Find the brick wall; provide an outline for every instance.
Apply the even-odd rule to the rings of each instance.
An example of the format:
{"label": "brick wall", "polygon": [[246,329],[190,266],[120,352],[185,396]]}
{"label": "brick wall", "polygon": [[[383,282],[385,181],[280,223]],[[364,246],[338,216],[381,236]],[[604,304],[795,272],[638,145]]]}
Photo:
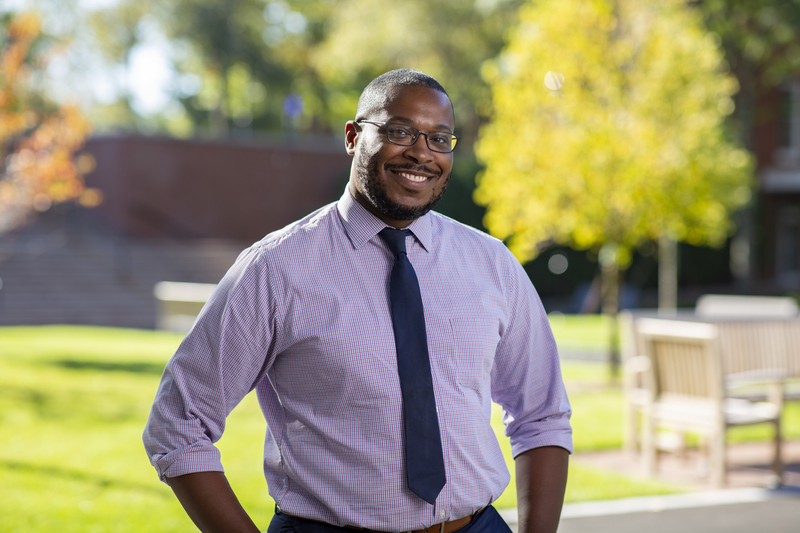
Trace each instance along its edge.
{"label": "brick wall", "polygon": [[202,140],[183,140],[136,136],[92,138],[87,145],[87,151],[93,154],[97,162],[97,169],[87,176],[87,186],[100,188],[106,197],[103,205],[96,209],[96,215],[116,230],[130,237],[189,239],[227,239],[252,242],[326,204],[339,198],[347,181],[351,159],[345,152],[344,143],[334,139],[297,139],[292,142],[242,142]]}

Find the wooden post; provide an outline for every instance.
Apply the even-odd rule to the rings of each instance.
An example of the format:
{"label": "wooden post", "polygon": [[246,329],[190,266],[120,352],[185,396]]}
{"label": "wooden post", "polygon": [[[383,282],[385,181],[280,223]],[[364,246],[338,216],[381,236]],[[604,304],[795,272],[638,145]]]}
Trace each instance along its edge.
{"label": "wooden post", "polygon": [[678,297],[678,249],[676,241],[666,235],[662,235],[658,241],[658,305],[659,315],[675,315],[677,311]]}

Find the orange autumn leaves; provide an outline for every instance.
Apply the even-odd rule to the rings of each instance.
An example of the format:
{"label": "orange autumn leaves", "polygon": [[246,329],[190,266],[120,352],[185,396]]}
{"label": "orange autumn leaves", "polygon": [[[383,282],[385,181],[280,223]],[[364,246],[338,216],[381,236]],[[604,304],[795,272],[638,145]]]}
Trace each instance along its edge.
{"label": "orange autumn leaves", "polygon": [[95,191],[85,191],[83,175],[93,170],[94,161],[87,153],[76,157],[90,131],[89,125],[76,106],[70,105],[57,106],[42,100],[40,94],[30,88],[36,72],[44,69],[48,58],[45,52],[38,49],[42,34],[40,20],[35,14],[23,13],[5,23],[0,37],[0,233],[20,224],[32,210],[46,210],[51,204],[75,200],[88,205],[97,204],[100,198]]}

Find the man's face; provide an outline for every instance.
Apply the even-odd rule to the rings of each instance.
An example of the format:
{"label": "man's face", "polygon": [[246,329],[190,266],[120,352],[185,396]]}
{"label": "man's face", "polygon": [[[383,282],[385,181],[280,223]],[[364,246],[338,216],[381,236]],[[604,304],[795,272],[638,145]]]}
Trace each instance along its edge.
{"label": "man's face", "polygon": [[[349,187],[352,194],[363,206],[388,225],[400,228],[404,227],[433,208],[443,196],[451,175],[453,154],[430,151],[425,136],[420,135],[412,146],[401,146],[389,142],[385,133],[385,127],[368,124],[356,124],[352,121],[347,123],[346,138],[348,153],[354,155]],[[431,88],[416,86],[400,86],[392,89],[383,108],[364,119],[378,122],[392,122],[410,125],[422,132],[444,131],[453,132],[454,118],[451,104],[447,96]]]}

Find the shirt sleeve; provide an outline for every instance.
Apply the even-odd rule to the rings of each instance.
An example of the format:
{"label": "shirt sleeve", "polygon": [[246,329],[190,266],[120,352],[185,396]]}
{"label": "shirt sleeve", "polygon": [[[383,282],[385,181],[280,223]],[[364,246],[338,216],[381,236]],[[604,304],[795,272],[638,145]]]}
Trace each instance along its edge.
{"label": "shirt sleeve", "polygon": [[268,368],[275,329],[275,308],[272,288],[258,248],[251,248],[244,251],[219,284],[188,334],[166,366],[143,436],[146,451],[161,479],[202,471],[223,471],[219,452],[215,445],[223,433],[227,416],[242,399],[264,376]]}
{"label": "shirt sleeve", "polygon": [[492,372],[492,399],[503,407],[503,419],[514,457],[530,449],[545,446],[560,446],[573,453],[572,432],[570,422],[571,410],[562,378],[557,347],[545,312],[538,295],[528,277],[517,260],[509,254],[506,270],[506,287],[507,317],[498,347]]}

